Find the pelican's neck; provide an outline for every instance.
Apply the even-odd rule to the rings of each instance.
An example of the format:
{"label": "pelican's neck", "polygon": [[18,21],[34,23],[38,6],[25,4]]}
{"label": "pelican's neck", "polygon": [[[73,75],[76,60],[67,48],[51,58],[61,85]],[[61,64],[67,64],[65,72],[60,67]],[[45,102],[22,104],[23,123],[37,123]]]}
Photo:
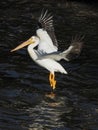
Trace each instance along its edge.
{"label": "pelican's neck", "polygon": [[35,44],[30,44],[27,49],[30,56],[34,61],[38,58],[38,56],[35,49],[33,48],[36,47],[38,44],[33,43]]}

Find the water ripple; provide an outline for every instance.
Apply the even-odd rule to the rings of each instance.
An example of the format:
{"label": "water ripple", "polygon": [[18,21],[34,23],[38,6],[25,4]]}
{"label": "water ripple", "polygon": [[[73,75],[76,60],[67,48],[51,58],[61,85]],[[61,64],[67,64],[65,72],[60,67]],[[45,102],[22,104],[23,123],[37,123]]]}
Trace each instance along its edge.
{"label": "water ripple", "polygon": [[[40,1],[23,0],[21,1],[9,0],[5,2],[3,1],[0,6],[1,7],[0,20],[1,21],[0,28],[0,67],[0,106],[0,129],[3,130],[98,130],[98,47],[97,43],[98,39],[97,32],[98,10],[96,6],[91,5],[84,2],[69,2],[65,3],[57,1],[56,3],[42,0]],[[60,62],[68,72],[68,75],[64,75],[56,72],[57,87],[55,91],[54,90],[55,96],[54,98],[47,97],[47,94],[50,94],[51,90],[48,79],[49,72],[34,63],[27,54],[27,50],[25,49],[18,51],[14,53],[10,53],[10,50],[33,35],[35,34],[36,22],[36,18],[40,12],[39,12],[42,7],[48,8],[53,11],[54,17],[54,24],[55,30],[59,43],[59,50],[63,50],[67,48],[71,42],[72,36],[76,36],[76,34],[85,34],[83,50],[79,58],[73,61],[68,62],[62,61]]]}

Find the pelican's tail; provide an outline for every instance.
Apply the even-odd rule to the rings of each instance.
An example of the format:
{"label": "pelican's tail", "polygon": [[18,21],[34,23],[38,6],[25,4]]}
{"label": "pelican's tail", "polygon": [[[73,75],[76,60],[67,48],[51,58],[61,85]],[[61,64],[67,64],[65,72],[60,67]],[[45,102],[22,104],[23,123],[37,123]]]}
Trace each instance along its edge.
{"label": "pelican's tail", "polygon": [[64,74],[68,74],[68,73],[65,69],[63,72]]}
{"label": "pelican's tail", "polygon": [[62,66],[59,72],[63,73],[64,74],[68,74],[68,73]]}

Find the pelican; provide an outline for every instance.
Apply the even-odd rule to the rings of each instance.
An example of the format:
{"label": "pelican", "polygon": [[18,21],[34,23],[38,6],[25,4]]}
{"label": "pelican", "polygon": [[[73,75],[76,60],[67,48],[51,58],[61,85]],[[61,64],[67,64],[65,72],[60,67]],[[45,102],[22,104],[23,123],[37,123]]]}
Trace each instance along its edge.
{"label": "pelican", "polygon": [[[42,67],[43,67],[49,71],[50,72],[49,77],[50,86],[51,86],[53,90],[57,87],[56,86],[55,72],[59,72],[63,74],[67,74],[67,72],[64,68],[58,61],[60,61],[62,59],[69,61],[78,57],[80,53],[82,48],[83,42],[80,40],[84,39],[80,37],[74,37],[76,38],[72,40],[70,45],[67,49],[62,52],[59,52],[58,49],[58,43],[55,34],[53,23],[53,15],[52,15],[46,11],[42,11],[42,12],[38,20],[38,27],[39,27],[36,31],[36,36],[33,36],[26,41],[19,45],[15,48],[10,51],[13,52],[22,48],[26,46],[28,46],[27,49],[28,52],[33,61],[35,62]],[[37,46],[37,49],[34,48]]]}

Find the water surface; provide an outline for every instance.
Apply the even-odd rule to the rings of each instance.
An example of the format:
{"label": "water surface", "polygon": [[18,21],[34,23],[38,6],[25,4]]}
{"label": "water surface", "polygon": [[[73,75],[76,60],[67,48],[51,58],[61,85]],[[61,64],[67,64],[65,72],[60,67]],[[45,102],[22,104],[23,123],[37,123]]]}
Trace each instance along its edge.
{"label": "water surface", "polygon": [[[66,3],[57,1],[56,3],[47,1],[39,1],[24,0],[20,1],[9,0],[6,2],[1,2],[0,9],[0,73],[0,106],[0,129],[3,130],[98,130],[98,44],[98,23],[97,25],[98,17],[98,11],[96,3],[90,4],[82,2],[68,2]],[[14,53],[10,53],[10,50],[33,35],[35,35],[35,31],[38,17],[42,8],[48,8],[54,15],[54,22],[55,32],[58,39],[59,45],[59,50],[63,50],[67,48],[70,44],[72,37],[81,34],[85,35],[83,49],[81,54],[79,58],[73,61],[69,62],[62,61],[60,62],[65,68],[68,72],[68,75],[63,75],[59,73],[56,73],[57,87],[55,91],[55,98],[50,98],[45,95],[51,92],[49,84],[48,77],[49,72],[43,68],[40,67],[33,62],[28,55],[26,48],[23,49]]]}

